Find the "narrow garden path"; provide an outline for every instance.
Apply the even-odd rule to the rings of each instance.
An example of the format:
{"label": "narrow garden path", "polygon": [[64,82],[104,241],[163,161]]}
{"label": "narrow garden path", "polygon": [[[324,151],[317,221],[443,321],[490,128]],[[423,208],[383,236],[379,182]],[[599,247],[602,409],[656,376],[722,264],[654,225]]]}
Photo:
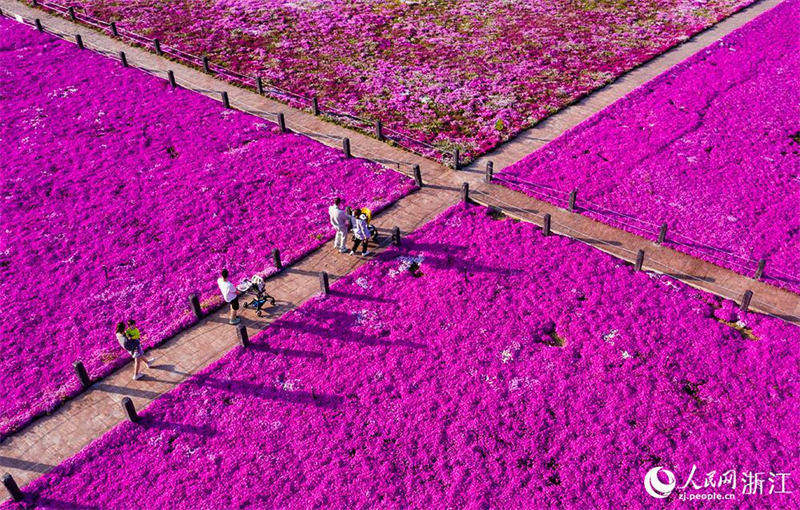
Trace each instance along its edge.
{"label": "narrow garden path", "polygon": [[[0,8],[6,13],[41,19],[46,28],[67,34],[81,34],[86,45],[114,55],[125,50],[129,63],[164,77],[168,69],[174,71],[177,82],[217,98],[226,90],[233,107],[258,112],[284,113],[288,129],[308,135],[331,146],[341,147],[341,139],[349,138],[353,155],[379,161],[391,168],[410,175],[414,164],[421,168],[424,186],[389,207],[374,219],[386,246],[389,232],[396,225],[404,234],[413,231],[461,199],[461,182],[470,183],[470,198],[479,203],[496,207],[512,217],[541,224],[544,214],[551,214],[553,232],[576,238],[624,260],[633,261],[638,250],[646,250],[644,268],[674,276],[693,286],[739,302],[746,289],[755,293],[750,307],[800,324],[800,297],[579,215],[501,187],[482,182],[485,161],[493,159],[496,171],[511,164],[647,80],[774,5],[778,0],[763,0],[677,48],[626,75],[609,86],[557,114],[462,171],[454,171],[432,161],[326,121],[307,112],[293,109],[190,68],[12,0],[0,0]],[[129,365],[98,382],[48,416],[39,419],[0,444],[0,472],[9,472],[21,487],[74,454],[125,418],[119,400],[130,396],[138,410],[225,354],[238,343],[236,329],[226,324],[225,309],[211,314],[194,326],[149,352],[157,360],[145,379],[133,382]],[[362,259],[337,253],[330,242],[268,280],[267,291],[278,299],[277,307],[260,319],[248,310],[242,316],[251,335],[320,292],[320,271],[330,273],[331,283],[364,263]],[[302,352],[276,351],[276,355],[303,356]],[[179,301],[175,306],[189,306]],[[8,496],[3,491],[0,502]]]}
{"label": "narrow garden path", "polygon": [[[143,370],[147,377],[138,381],[132,381],[132,368],[130,364],[99,381],[75,398],[68,401],[51,415],[38,419],[0,444],[0,473],[9,472],[21,487],[79,451],[125,418],[120,402],[123,397],[131,398],[136,408],[140,409],[221,357],[239,343],[237,329],[227,324],[227,308],[211,314],[194,326],[148,352],[148,356],[155,358],[153,370]],[[277,299],[276,306],[262,317],[257,317],[254,311],[247,309],[241,314],[250,336],[263,329],[283,314],[299,306],[321,291],[320,274],[323,270],[329,274],[331,283],[366,262],[363,258],[340,254],[330,242],[267,281],[266,290]],[[391,229],[396,226],[404,233],[417,229],[457,201],[456,188],[432,187],[421,188],[397,202],[373,220],[381,232],[380,240],[383,249],[391,242]],[[276,351],[276,355],[303,356],[302,352]],[[179,300],[174,306],[189,309],[188,300]],[[0,502],[9,496],[2,490]]]}
{"label": "narrow garden path", "polygon": [[495,173],[517,162],[569,129],[577,125],[665,71],[727,35],[761,14],[779,4],[783,0],[761,0],[755,2],[736,13],[638,67],[624,74],[607,86],[592,93],[580,101],[564,109],[535,126],[524,131],[512,139],[472,162],[465,170],[476,173],[483,172],[488,161],[492,161]]}
{"label": "narrow garden path", "polygon": [[[641,237],[581,215],[580,201],[574,213],[532,198],[525,194],[498,185],[482,183],[473,187],[469,195],[472,201],[498,209],[508,216],[543,226],[545,213],[550,215],[551,232],[579,240],[616,257],[635,264],[640,250],[644,252],[642,269],[671,276],[691,286],[734,301],[740,306],[747,290],[752,292],[749,309],[775,316],[800,326],[800,295],[771,285],[710,263]],[[665,241],[669,242],[669,233]]]}

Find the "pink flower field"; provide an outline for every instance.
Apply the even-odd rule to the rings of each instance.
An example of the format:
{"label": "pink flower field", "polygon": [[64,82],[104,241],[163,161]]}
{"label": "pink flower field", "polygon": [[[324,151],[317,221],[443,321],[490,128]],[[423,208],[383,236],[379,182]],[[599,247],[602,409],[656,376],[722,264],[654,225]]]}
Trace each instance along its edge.
{"label": "pink flower field", "polygon": [[498,182],[540,198],[564,205],[569,190],[578,189],[578,203],[588,215],[655,240],[662,222],[668,223],[668,245],[748,275],[754,274],[757,259],[767,259],[765,276],[770,283],[800,292],[800,22],[800,0],[787,0],[720,41],[673,68],[498,175]]}
{"label": "pink flower field", "polygon": [[[207,55],[211,61],[248,76],[261,75],[271,84],[309,98],[317,94],[324,109],[341,111],[371,120],[381,119],[388,130],[446,151],[458,148],[468,157],[480,154],[661,52],[751,3],[751,0],[573,0],[508,2],[504,0],[424,1],[335,0],[326,2],[269,0],[185,0],[174,2],[151,0],[77,0],[71,4],[84,8],[81,12],[105,21],[119,21],[119,26],[194,55]],[[426,153],[422,145],[404,139],[403,143]]]}
{"label": "pink flower field", "polygon": [[[798,398],[800,390],[797,328],[772,318],[751,314],[736,315],[733,306],[662,276],[632,272],[630,267],[585,245],[558,236],[544,237],[531,224],[495,220],[481,207],[457,206],[335,285],[331,296],[320,296],[274,323],[246,349],[237,349],[145,409],[138,424],[126,422],[26,488],[26,503],[50,507],[113,508],[301,508],[600,508],[685,506],[680,495],[709,492],[692,486],[734,470],[735,489],[729,482],[710,490],[736,496],[721,506],[793,508],[800,504],[796,473],[775,484],[779,473],[790,473],[800,460]],[[675,472],[679,487],[663,502],[648,496],[642,483],[646,473],[658,465]],[[747,494],[751,473],[762,473],[764,494]]]}
{"label": "pink flower field", "polygon": [[279,134],[274,124],[225,108],[209,99],[189,91],[171,89],[168,83],[3,18],[0,22],[0,142],[4,148],[0,200],[3,228],[0,238],[0,308],[2,312],[0,374],[4,393],[0,405],[0,438],[37,415],[52,409],[79,389],[71,362],[82,359],[92,377],[104,376],[130,359],[117,345],[112,329],[117,321],[135,317],[142,329],[146,348],[157,344],[194,321],[186,297],[197,291],[206,310],[220,303],[215,281],[220,269],[227,265],[236,281],[257,272],[273,272],[271,250],[278,247],[286,264],[322,245],[330,236],[326,207],[337,194],[351,203],[379,209],[413,189],[411,180],[371,162],[345,158],[340,152],[295,134]]}

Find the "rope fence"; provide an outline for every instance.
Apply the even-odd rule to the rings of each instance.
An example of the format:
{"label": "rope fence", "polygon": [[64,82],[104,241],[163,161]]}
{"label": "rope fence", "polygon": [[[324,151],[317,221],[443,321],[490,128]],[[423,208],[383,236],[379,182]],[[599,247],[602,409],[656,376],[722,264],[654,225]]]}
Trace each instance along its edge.
{"label": "rope fence", "polygon": [[[128,61],[124,51],[116,53],[103,48],[88,40],[84,40],[80,34],[68,34],[45,26],[39,18],[31,19],[18,14],[0,10],[0,16],[12,19],[40,31],[78,45],[82,49],[86,49],[116,60],[126,67],[132,67],[160,79],[168,80],[173,87],[180,87],[200,93],[222,102],[228,108],[235,108],[276,123],[282,131],[286,131],[284,113],[263,111],[250,105],[228,97],[227,92],[207,89],[189,79],[183,78],[177,80],[173,71],[152,69],[142,66],[136,66]],[[394,166],[398,172],[411,177],[416,177],[419,172],[419,166],[411,163],[378,158],[365,157],[364,159],[386,166]],[[80,383],[79,395],[99,380],[90,378],[81,359],[74,361],[73,367],[74,375]],[[196,295],[189,295],[188,300],[188,308],[198,321],[223,305],[221,304],[202,308]],[[351,157],[349,153],[349,140],[343,137],[299,130],[294,132],[320,140],[348,141],[347,157]],[[387,243],[398,244],[400,237],[399,227],[394,227],[387,239]],[[82,20],[80,13],[65,8],[64,11],[72,18]],[[279,274],[283,266],[279,259],[276,265]],[[10,478],[7,487],[13,490],[14,480]],[[415,179],[418,185],[422,186],[421,179]],[[115,32],[120,33],[119,27],[115,27]],[[68,395],[71,399],[77,395]],[[50,75],[44,74],[45,78]]]}
{"label": "rope fence", "polygon": [[[587,200],[580,199],[580,209],[604,218],[612,225],[621,225],[630,232],[645,238],[657,240],[658,244],[668,243],[700,252],[711,261],[745,275],[755,275],[766,280],[784,280],[790,282],[800,283],[800,276],[788,274],[779,269],[771,267],[768,275],[763,274],[767,259],[757,259],[733,253],[724,249],[709,245],[683,233],[670,229],[667,238],[667,223],[658,224],[624,213],[611,210]],[[501,176],[494,179],[520,186],[535,197],[560,207],[574,211],[578,209],[576,202],[577,190],[567,192],[514,177]],[[487,170],[488,181],[492,178]]]}
{"label": "rope fence", "polygon": [[[196,55],[162,43],[159,39],[145,37],[115,22],[107,22],[90,16],[81,9],[46,0],[31,0],[33,6],[49,11],[117,37],[127,39],[146,49],[197,68],[235,84],[301,109],[310,109],[314,114],[333,118],[360,132],[381,140],[389,140],[411,151],[427,157],[431,156],[454,169],[461,169],[462,163],[458,149],[448,153],[428,143],[381,125],[381,121],[371,121],[337,109],[329,105],[321,106],[317,95],[310,98],[264,82],[261,77],[250,77],[211,62],[204,56]],[[670,231],[669,243],[703,252],[706,256],[743,274],[753,274],[759,271],[764,261],[738,255],[717,247],[710,246],[683,233]],[[633,232],[648,238],[657,238],[653,233],[663,229],[665,224],[659,225],[582,200],[584,210],[608,218]],[[504,176],[503,179],[526,188],[530,192],[555,205],[569,207],[569,193],[540,184],[518,179],[510,179]],[[800,282],[800,276],[788,274],[771,266],[769,273],[781,278],[771,278],[790,282]],[[278,113],[245,108],[235,105],[239,109],[274,122]],[[297,131],[302,134],[318,140],[344,140],[340,137],[318,133]],[[221,95],[221,91],[210,91],[183,79],[187,89],[207,95],[214,93]],[[74,36],[44,29],[50,33],[64,39],[70,40]],[[108,56],[114,56],[109,52],[92,44],[91,49]],[[412,164],[391,161],[392,165],[399,169]],[[158,77],[163,77],[156,71],[137,67]],[[387,161],[367,158],[383,164]],[[411,177],[411,172],[400,171]]]}
{"label": "rope fence", "polygon": [[[252,104],[229,97],[226,91],[208,89],[186,77],[177,78],[172,70],[158,70],[135,64],[129,61],[125,52],[110,51],[77,34],[64,33],[46,26],[38,18],[32,19],[13,13],[0,11],[0,15],[62,39],[76,44],[83,49],[87,49],[119,62],[125,67],[135,68],[157,78],[169,81],[173,88],[180,87],[206,96],[223,103],[225,107],[242,111],[279,125],[282,132],[288,132],[282,113],[262,110]],[[350,150],[350,142],[348,138],[305,130],[296,129],[291,132],[308,137],[335,148],[338,146],[330,142],[339,142],[339,148],[343,150],[347,157],[353,157]],[[396,171],[414,179],[416,164],[378,157],[366,151],[358,151],[366,154],[362,158],[382,165],[391,167]],[[83,16],[80,12],[73,9],[75,20],[103,28],[114,26],[113,33],[126,35],[126,31],[112,23],[104,24],[104,22]],[[50,2],[37,1],[33,4],[39,7],[46,7],[71,18],[69,8]],[[185,59],[202,60],[198,57],[187,53],[178,51]],[[234,78],[243,80],[247,77],[225,70],[223,71]],[[171,48],[158,44],[163,55],[173,51]],[[145,43],[154,41],[140,36],[130,38]],[[224,70],[209,63],[212,72]]]}
{"label": "rope fence", "polygon": [[[766,260],[743,256],[709,245],[680,232],[670,231],[667,241],[667,223],[659,225],[631,215],[611,210],[587,200],[581,200],[581,208],[586,211],[604,217],[637,235],[652,239],[699,251],[713,261],[743,274],[756,274],[758,278],[791,282],[800,282],[800,277],[788,274],[770,266],[769,275],[763,275]],[[309,99],[273,86],[265,87],[261,78],[253,79],[209,62],[207,58],[195,55],[161,44],[158,40],[141,36],[118,25],[93,18],[76,9],[45,0],[33,0],[33,5],[42,8],[120,37],[125,37],[162,55],[168,55],[196,66],[202,65],[206,71],[250,87],[254,82],[258,92],[276,92],[290,98],[305,100]],[[222,101],[225,106],[243,111],[278,124],[284,130],[285,126],[280,113],[261,110],[253,106],[237,100],[231,101],[226,92],[206,89],[190,80],[182,77],[179,83],[171,71],[166,72],[133,65],[126,61],[123,52],[116,54],[76,35],[63,33],[43,26],[39,19],[32,20],[16,14],[1,13],[23,23],[119,61],[126,66],[134,67],[161,79],[169,79],[170,83]],[[521,186],[535,196],[555,205],[575,211],[577,190],[566,192],[538,183],[503,176],[499,179]],[[383,126],[377,120],[374,135],[381,140],[390,135],[390,140],[406,140],[404,145],[415,144],[426,149],[436,149],[430,145]],[[386,166],[392,166],[399,172],[416,180],[418,169],[411,163],[390,160],[369,156],[364,158]],[[308,131],[295,131],[330,146],[330,141],[338,141],[347,156],[351,156],[349,138]],[[363,130],[370,126],[370,121],[327,107],[324,113],[358,122]],[[460,167],[458,151],[452,153],[442,153],[441,157],[454,167]],[[311,100],[314,113],[321,113],[318,97]],[[487,164],[487,176],[490,180],[492,163]]]}
{"label": "rope fence", "polygon": [[[296,101],[309,103],[314,111],[321,113],[318,98],[308,98],[264,84],[261,79],[255,79],[227,70],[200,57],[163,45],[157,40],[140,36],[112,23],[106,23],[88,16],[72,8],[49,2],[33,0],[33,4],[119,37],[125,37],[157,52],[189,63],[233,82],[256,88],[259,94],[287,98],[286,102]],[[161,71],[133,65],[126,61],[124,53],[116,53],[106,50],[91,42],[43,26],[39,19],[28,19],[19,15],[0,12],[2,15],[121,62],[122,65],[134,67],[158,78],[169,80],[173,87],[178,86],[209,96],[224,103],[228,107],[238,109],[276,123],[284,130],[283,113],[263,111],[229,96],[224,91],[208,90],[186,78],[176,79],[172,71]],[[604,250],[628,262],[635,262],[634,270],[642,269],[645,252],[627,249],[565,224],[554,222],[549,214],[534,213],[518,207],[482,190],[472,190],[472,200],[488,207],[500,207],[527,221],[543,225],[547,236],[553,229],[566,236],[596,246],[603,246]],[[704,289],[721,297],[739,303],[743,310],[756,309],[760,312],[799,325],[800,320],[764,301],[750,291],[741,292],[711,281],[702,280]],[[375,129],[375,137],[389,139],[407,148],[412,144],[427,150],[439,150],[431,145],[364,119],[326,107],[324,114],[358,123],[362,130]],[[586,200],[581,200],[582,208],[587,211],[612,218],[643,237],[651,237],[664,226],[622,213],[615,212]],[[576,193],[561,191],[544,185],[515,181],[553,204],[576,210]],[[648,259],[647,266],[651,271],[690,281],[697,278],[667,264]],[[397,171],[413,177],[421,185],[421,176],[419,167],[410,163],[371,157],[367,158],[380,164],[397,166]],[[751,269],[755,262],[763,273],[762,261],[729,253],[714,247],[707,247],[715,259],[725,260],[724,255],[737,259],[741,267]],[[349,157],[349,139],[321,133],[297,131],[314,139],[341,142],[344,151]],[[696,249],[704,244],[680,233],[671,233],[670,242]],[[81,361],[76,361],[74,367],[75,375],[85,390],[95,381],[90,379]],[[121,415],[132,421],[138,421],[138,416],[131,400],[127,397],[123,400]],[[202,310],[196,296],[189,298],[189,308],[198,319],[208,314],[209,310]],[[460,167],[459,154],[440,152],[440,159],[449,161],[454,168]],[[12,478],[2,479],[14,499],[22,495]],[[324,272],[319,274],[321,291],[324,295],[330,291],[328,275]],[[238,328],[241,345],[246,348],[248,344],[246,329]],[[391,243],[399,245],[399,230],[395,226],[391,236]],[[794,279],[800,279],[771,268],[771,273]],[[470,197],[469,187],[465,187],[464,200]],[[280,272],[282,265],[278,254],[276,265]],[[35,447],[32,443],[25,452],[29,452]]]}
{"label": "rope fence", "polygon": [[[553,229],[565,236],[595,246],[604,246],[606,252],[627,262],[634,263],[637,269],[641,269],[644,262],[644,250],[634,251],[599,238],[568,225],[552,221],[551,215],[545,213],[541,214],[522,209],[501,199],[494,195],[480,190],[471,190],[467,185],[462,197],[484,206],[497,208],[509,212],[525,221],[543,226],[544,235],[549,235]],[[659,261],[648,259],[647,265],[652,272],[668,275],[686,282],[703,281],[703,289],[724,298],[739,303],[741,308],[746,311],[755,308],[762,313],[800,326],[800,317],[795,317],[771,304],[764,301],[753,295],[752,291],[741,292],[711,281],[690,275],[684,271]]]}
{"label": "rope fence", "polygon": [[327,117],[350,128],[383,141],[389,140],[406,149],[423,156],[430,157],[458,170],[462,163],[458,150],[448,152],[429,143],[416,139],[397,130],[383,127],[380,120],[368,120],[348,112],[341,111],[329,105],[321,106],[319,96],[309,97],[295,93],[272,84],[265,84],[261,76],[247,76],[210,61],[207,56],[196,55],[165,44],[157,38],[150,38],[137,33],[116,22],[107,22],[87,15],[81,7],[66,6],[47,0],[30,0],[33,6],[69,19],[121,39],[126,39],[136,45],[160,55],[202,70],[207,73],[244,88],[299,109],[311,111],[314,115]]}

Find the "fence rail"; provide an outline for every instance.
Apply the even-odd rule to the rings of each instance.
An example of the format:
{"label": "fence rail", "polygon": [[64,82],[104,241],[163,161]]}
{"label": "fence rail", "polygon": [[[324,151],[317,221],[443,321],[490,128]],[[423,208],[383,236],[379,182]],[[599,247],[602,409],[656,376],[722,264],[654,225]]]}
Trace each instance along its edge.
{"label": "fence rail", "polygon": [[[696,239],[681,232],[670,229],[669,235],[665,243],[683,247],[694,252],[698,252],[711,261],[745,275],[754,275],[764,260],[737,254]],[[626,213],[618,212],[584,199],[578,198],[579,209],[600,217],[610,226],[618,226],[638,236],[653,240],[658,239],[659,233],[665,224],[657,224]],[[501,174],[493,179],[523,188],[528,194],[563,208],[567,208],[570,193],[540,184]],[[790,283],[800,284],[800,276],[789,274],[771,266],[767,274],[761,275],[762,279],[776,282],[783,281]]]}
{"label": "fence rail", "polygon": [[[128,40],[140,46],[188,65],[200,68],[225,80],[291,106],[312,111],[317,114],[331,118],[366,135],[374,136],[373,128],[378,121],[365,119],[351,113],[338,110],[330,106],[319,107],[319,97],[309,97],[295,93],[272,84],[264,84],[260,78],[242,74],[210,61],[207,57],[195,55],[163,43],[158,39],[146,37],[115,22],[109,22],[92,17],[85,13],[82,8],[62,5],[48,0],[30,0],[33,6],[57,14],[114,36]],[[455,153],[445,151],[429,143],[418,140],[395,129],[383,128],[383,136],[375,137],[388,139],[407,150],[457,168],[459,164],[458,157]]]}
{"label": "fence rail", "polygon": [[[215,100],[224,102],[223,91],[206,89],[199,84],[185,77],[178,78],[174,75],[170,76],[171,71],[163,71],[149,68],[135,64],[126,59],[125,65],[137,69],[160,79],[173,81],[176,85],[191,91],[202,94]],[[13,19],[21,23],[72,43],[76,43],[75,34],[64,33],[46,26],[38,19],[31,19],[15,13],[0,11],[0,15]],[[233,98],[228,98],[228,104],[233,108],[277,124],[280,113],[262,110],[249,104],[243,103]],[[407,176],[413,178],[414,163],[381,158],[358,154],[362,158],[386,166],[390,166],[394,170]],[[327,145],[341,150],[342,147],[329,143],[333,140],[341,142],[344,137],[302,130],[292,130],[292,132],[309,137]],[[86,39],[81,41],[84,48],[118,61],[122,60],[121,55],[96,45],[90,39]],[[75,18],[81,21],[82,15],[75,10]],[[154,41],[138,35],[144,43]],[[161,46],[162,52],[166,54],[171,48]],[[116,30],[119,34],[125,32],[117,26]],[[44,2],[37,1],[36,5],[42,7]],[[67,12],[68,8],[57,6]],[[189,57],[198,58],[187,53]],[[47,5],[54,5],[48,1]],[[213,65],[212,71],[216,70]]]}
{"label": "fence rail", "polygon": [[[367,132],[375,123],[329,106],[320,106],[318,98],[308,98],[271,85],[265,85],[257,78],[251,78],[206,61],[205,66],[213,73],[231,82],[285,96],[287,102],[311,103],[311,107],[330,117],[347,120],[359,130]],[[750,275],[759,272],[763,261],[736,254],[700,241],[680,232],[670,231],[667,242],[702,254],[713,262],[745,275]],[[580,209],[607,220],[610,225],[620,225],[625,229],[644,238],[655,239],[663,226],[625,213],[614,211],[580,198]],[[128,38],[149,49],[156,49],[156,40],[142,36],[117,25],[90,17],[79,11],[50,1],[34,0],[34,5],[71,18],[104,31],[112,30],[117,34]],[[541,184],[499,174],[495,179],[520,186],[535,197],[564,208],[569,206],[571,193]],[[415,152],[425,155],[426,151],[438,150],[433,146],[386,127],[381,127],[380,134],[406,148],[416,146]],[[161,53],[196,66],[202,66],[204,58],[159,43],[158,48]],[[800,276],[792,275],[770,266],[765,274],[759,275],[762,279],[774,282],[800,283]],[[413,177],[414,164],[367,156],[364,158],[386,166],[391,166],[404,175]],[[260,110],[231,100],[230,106],[276,123],[280,113]],[[222,91],[208,90],[182,77],[180,85],[188,89],[219,99]],[[341,137],[306,131],[296,132],[324,143],[332,140],[343,141]],[[440,152],[439,159],[453,167],[459,166],[457,153]],[[115,59],[120,57],[84,40],[85,47]],[[61,33],[44,27],[44,31],[73,42],[74,35]],[[164,72],[138,66],[132,66],[165,80]],[[18,15],[13,15],[18,21],[35,26],[34,21]],[[307,108],[309,104],[300,104],[300,108]]]}
{"label": "fence rail", "polygon": [[[557,231],[565,236],[597,247],[616,257],[631,263],[636,263],[639,253],[602,239],[565,224],[555,222],[546,213],[535,213],[506,202],[495,195],[481,190],[469,190],[470,199],[476,203],[489,207],[496,207],[525,221],[540,225],[548,222],[550,230]],[[717,283],[689,275],[684,271],[659,261],[648,259],[646,265],[650,271],[670,276],[690,284],[702,281],[702,286],[698,285],[701,289],[721,297],[741,304],[745,299],[749,299],[749,308],[758,310],[759,312],[800,326],[800,317],[793,316],[790,311],[779,309],[774,305],[761,300],[758,296],[747,298],[741,292]]]}

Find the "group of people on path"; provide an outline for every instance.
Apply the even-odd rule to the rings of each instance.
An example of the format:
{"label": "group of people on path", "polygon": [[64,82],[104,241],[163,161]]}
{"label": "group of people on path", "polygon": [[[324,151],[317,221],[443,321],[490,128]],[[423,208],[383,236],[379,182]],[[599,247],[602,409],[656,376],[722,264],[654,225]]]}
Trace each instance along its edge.
{"label": "group of people on path", "polygon": [[[357,256],[356,252],[360,245],[362,249],[361,257],[372,255],[368,248],[372,235],[369,222],[370,220],[370,213],[368,209],[355,208],[343,208],[341,199],[337,197],[329,208],[329,215],[331,224],[335,231],[334,248],[339,250],[342,253],[350,253]],[[353,244],[352,249],[347,249],[347,239],[348,233],[352,230],[353,234]]]}
{"label": "group of people on path", "polygon": [[130,319],[127,325],[123,322],[118,322],[115,330],[116,338],[120,346],[130,354],[134,361],[134,372],[133,379],[138,380],[144,376],[140,371],[140,365],[142,358],[149,370],[154,359],[145,358],[141,343],[141,333],[133,319]]}
{"label": "group of people on path", "polygon": [[[342,253],[350,253],[355,256],[359,247],[361,248],[361,256],[366,257],[373,254],[369,249],[369,242],[373,237],[373,233],[369,223],[371,219],[371,212],[365,208],[358,208],[342,207],[342,200],[337,197],[329,208],[330,221],[335,230],[334,247]],[[131,355],[134,361],[134,380],[142,379],[143,375],[140,371],[141,360],[144,359],[147,369],[151,368],[152,359],[145,359],[141,344],[141,334],[134,321],[129,319],[127,327],[124,322],[119,322],[116,327],[116,338],[121,347]],[[228,324],[235,325],[242,321],[238,316],[239,305],[239,292],[236,287],[229,279],[229,271],[223,268],[217,281],[218,286],[224,300],[230,307]],[[353,234],[353,242],[352,249],[347,249],[347,237],[351,230]]]}

